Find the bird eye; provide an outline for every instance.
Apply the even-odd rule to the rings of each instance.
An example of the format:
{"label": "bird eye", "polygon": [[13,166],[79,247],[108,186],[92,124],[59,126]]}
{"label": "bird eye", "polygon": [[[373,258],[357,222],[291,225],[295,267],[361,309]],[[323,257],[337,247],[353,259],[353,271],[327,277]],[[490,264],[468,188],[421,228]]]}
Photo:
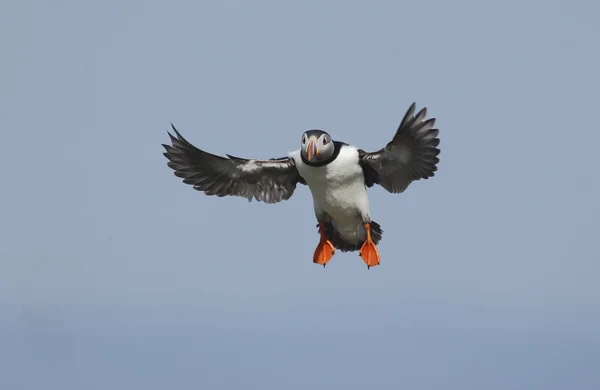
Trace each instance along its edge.
{"label": "bird eye", "polygon": [[326,136],[325,138],[324,136],[323,141],[323,145],[325,145],[329,142]]}
{"label": "bird eye", "polygon": [[302,138],[302,143],[305,144],[306,142],[306,137],[304,134]]}

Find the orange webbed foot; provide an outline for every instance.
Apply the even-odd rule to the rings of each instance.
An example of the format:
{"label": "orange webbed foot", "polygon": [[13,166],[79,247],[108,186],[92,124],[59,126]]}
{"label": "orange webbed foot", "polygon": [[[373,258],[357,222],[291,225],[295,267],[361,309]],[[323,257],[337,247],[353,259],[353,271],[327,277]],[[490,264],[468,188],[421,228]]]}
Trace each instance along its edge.
{"label": "orange webbed foot", "polygon": [[324,267],[328,263],[335,253],[335,249],[333,245],[330,241],[321,239],[314,253],[313,260],[314,263],[323,265]]}
{"label": "orange webbed foot", "polygon": [[369,269],[380,264],[380,257],[377,249],[371,238],[370,229],[370,224],[366,223],[365,226],[367,233],[367,240],[363,244],[360,250],[359,254]]}
{"label": "orange webbed foot", "polygon": [[330,260],[335,253],[335,248],[331,242],[327,238],[325,234],[325,227],[323,222],[319,222],[320,241],[314,253],[313,260],[314,263],[323,265],[324,267]]}
{"label": "orange webbed foot", "polygon": [[377,249],[375,245],[372,241],[366,241],[362,246],[360,250],[360,255],[363,260],[366,264],[368,268],[376,266],[380,264],[380,258]]}

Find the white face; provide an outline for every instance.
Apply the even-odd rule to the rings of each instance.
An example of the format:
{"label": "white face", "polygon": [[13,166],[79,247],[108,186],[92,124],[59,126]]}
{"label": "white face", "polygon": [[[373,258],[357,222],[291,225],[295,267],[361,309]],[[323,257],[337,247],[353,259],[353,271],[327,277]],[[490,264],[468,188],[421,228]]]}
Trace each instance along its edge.
{"label": "white face", "polygon": [[303,134],[301,152],[309,162],[315,162],[324,161],[330,158],[334,152],[334,144],[329,134],[323,131],[312,130]]}

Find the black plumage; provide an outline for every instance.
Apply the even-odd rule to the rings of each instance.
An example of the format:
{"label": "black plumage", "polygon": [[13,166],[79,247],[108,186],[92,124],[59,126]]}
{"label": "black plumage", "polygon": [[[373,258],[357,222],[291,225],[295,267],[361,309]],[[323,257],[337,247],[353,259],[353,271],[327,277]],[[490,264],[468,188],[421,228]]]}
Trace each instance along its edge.
{"label": "black plumage", "polygon": [[405,115],[393,139],[383,148],[375,152],[369,152],[359,149],[359,160],[365,176],[365,182],[368,187],[378,184],[391,193],[402,193],[414,180],[427,179],[434,176],[439,160],[438,156],[440,151],[437,147],[440,141],[437,137],[440,130],[434,128],[435,118],[425,120],[426,114],[426,108],[422,109],[414,116],[415,103],[413,103]]}
{"label": "black plumage", "polygon": [[176,137],[169,133],[172,145],[163,145],[166,151],[164,155],[169,161],[167,165],[175,171],[175,175],[183,179],[184,183],[191,185],[198,191],[202,191],[207,195],[215,195],[221,197],[229,195],[244,197],[250,201],[254,199],[268,203],[274,203],[289,199],[293,194],[298,183],[306,184],[297,171],[295,161],[288,157],[266,160],[244,159],[227,154],[227,158],[215,155],[199,149],[187,141],[172,124]]}
{"label": "black plumage", "polygon": [[[325,235],[335,248],[343,252],[359,251],[363,243],[358,244],[355,242],[349,241],[344,239],[331,221],[327,219],[324,223],[324,229]],[[382,238],[383,231],[380,225],[371,219],[370,223],[371,237],[374,244],[378,245]],[[320,225],[317,225],[319,233],[321,232]]]}

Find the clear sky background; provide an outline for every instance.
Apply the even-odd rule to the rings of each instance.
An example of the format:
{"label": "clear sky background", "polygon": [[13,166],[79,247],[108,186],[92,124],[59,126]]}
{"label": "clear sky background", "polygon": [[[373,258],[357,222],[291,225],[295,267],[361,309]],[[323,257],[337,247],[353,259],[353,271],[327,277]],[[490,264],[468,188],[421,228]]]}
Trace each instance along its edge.
{"label": "clear sky background", "polygon": [[[593,1],[347,1],[169,1],[4,1],[0,7],[0,128],[2,136],[0,226],[0,389],[332,389],[537,389],[600,389],[599,177],[598,172],[600,60],[600,7]],[[326,270],[311,263],[318,237],[309,190],[301,186],[290,201],[270,205],[233,198],[208,197],[181,182],[166,165],[162,147],[170,121],[193,143],[214,153],[263,158],[278,157],[298,148],[303,130],[323,127],[335,138],[372,151],[386,144],[413,100],[437,119],[441,140],[441,163],[434,179],[413,183],[403,195],[391,195],[381,188],[370,189],[373,219],[383,226],[382,265],[369,271],[356,253],[337,253]]]}

